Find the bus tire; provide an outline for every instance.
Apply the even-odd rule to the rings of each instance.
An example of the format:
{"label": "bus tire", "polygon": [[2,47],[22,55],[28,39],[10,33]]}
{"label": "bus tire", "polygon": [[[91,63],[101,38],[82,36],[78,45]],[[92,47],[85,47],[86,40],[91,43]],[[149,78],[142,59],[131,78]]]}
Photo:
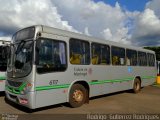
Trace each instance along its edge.
{"label": "bus tire", "polygon": [[141,88],[141,83],[139,79],[137,77],[134,81],[133,90],[134,93],[136,93],[140,92]]}
{"label": "bus tire", "polygon": [[87,98],[87,91],[83,85],[79,84],[74,84],[71,89],[70,91],[69,98],[69,102],[70,106],[74,108],[82,106],[85,102]]}

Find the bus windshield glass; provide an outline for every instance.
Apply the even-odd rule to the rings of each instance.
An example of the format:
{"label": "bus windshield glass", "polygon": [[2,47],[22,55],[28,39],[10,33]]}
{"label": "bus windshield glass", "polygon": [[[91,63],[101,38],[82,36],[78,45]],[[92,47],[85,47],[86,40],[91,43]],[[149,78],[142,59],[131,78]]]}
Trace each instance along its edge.
{"label": "bus windshield glass", "polygon": [[0,46],[0,71],[6,71],[7,67],[7,58],[8,50],[9,46]]}
{"label": "bus windshield glass", "polygon": [[10,54],[8,62],[8,67],[7,72],[8,70],[8,76],[11,77],[23,77],[30,73],[30,72],[32,68],[31,65],[32,67],[32,55],[33,41],[23,41],[18,44],[16,44],[13,46],[11,48]]}
{"label": "bus windshield glass", "polygon": [[[20,33],[17,33],[17,34],[13,36],[13,43],[10,48],[10,52],[8,62],[8,66],[7,71],[8,77],[14,77],[14,78],[27,76],[31,71],[32,67],[32,63],[33,49],[33,37],[34,37],[33,35],[31,40],[31,35],[27,33],[31,33],[29,31],[25,29],[23,33],[23,31],[20,31]],[[23,37],[20,35],[26,35],[25,37],[23,36]],[[29,35],[28,39],[27,36],[28,35]],[[26,39],[21,39],[24,38]]]}
{"label": "bus windshield glass", "polygon": [[13,42],[13,43],[20,42],[23,40],[29,39],[33,39],[34,37],[35,31],[35,27],[28,27],[30,28],[26,28],[21,30],[14,34],[12,38]]}

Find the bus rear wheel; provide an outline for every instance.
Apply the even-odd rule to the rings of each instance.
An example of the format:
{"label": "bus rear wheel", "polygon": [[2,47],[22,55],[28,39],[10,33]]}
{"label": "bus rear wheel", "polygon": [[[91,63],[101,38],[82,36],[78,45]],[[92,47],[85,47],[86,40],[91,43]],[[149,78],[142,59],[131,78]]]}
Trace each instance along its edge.
{"label": "bus rear wheel", "polygon": [[70,91],[69,100],[69,102],[70,106],[74,108],[82,106],[84,104],[87,97],[87,91],[83,85],[79,84],[74,84],[76,85],[73,85]]}
{"label": "bus rear wheel", "polygon": [[141,88],[141,83],[139,79],[137,77],[134,81],[133,90],[134,93],[136,93],[140,92]]}

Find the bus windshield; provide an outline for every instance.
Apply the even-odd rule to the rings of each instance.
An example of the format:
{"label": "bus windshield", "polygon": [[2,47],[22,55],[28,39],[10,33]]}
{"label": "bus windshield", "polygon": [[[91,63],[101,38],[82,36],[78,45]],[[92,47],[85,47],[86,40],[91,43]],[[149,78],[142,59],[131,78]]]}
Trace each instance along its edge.
{"label": "bus windshield", "polygon": [[6,46],[0,46],[0,71],[6,71],[7,67],[7,60],[8,48],[10,47]]}
{"label": "bus windshield", "polygon": [[11,46],[9,59],[8,62],[8,70],[7,68],[8,76],[11,77],[23,77],[29,74],[32,68],[32,55],[33,41],[31,40],[29,41],[22,41]]}

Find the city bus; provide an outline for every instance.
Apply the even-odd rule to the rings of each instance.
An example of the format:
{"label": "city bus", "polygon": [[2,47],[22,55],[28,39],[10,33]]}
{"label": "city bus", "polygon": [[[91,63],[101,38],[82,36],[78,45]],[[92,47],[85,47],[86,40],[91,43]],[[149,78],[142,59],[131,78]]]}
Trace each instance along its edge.
{"label": "city bus", "polygon": [[106,40],[102,40],[97,38],[91,37],[81,34],[58,29],[46,26],[40,25],[37,25],[29,27],[20,30],[13,35],[11,43],[11,53],[9,57],[7,68],[7,78],[5,87],[6,99],[12,102],[26,107],[30,109],[34,109],[57,104],[64,103],[68,103],[72,107],[79,107],[84,104],[89,102],[89,98],[100,95],[107,94],[119,91],[131,90],[135,93],[138,93],[142,87],[150,85],[154,83],[156,78],[157,73],[155,53],[153,51],[147,50],[137,47],[122,44]]}
{"label": "city bus", "polygon": [[5,81],[6,77],[5,73],[7,68],[7,58],[9,47],[9,45],[10,41],[0,40],[0,92],[4,91],[5,89]]}

